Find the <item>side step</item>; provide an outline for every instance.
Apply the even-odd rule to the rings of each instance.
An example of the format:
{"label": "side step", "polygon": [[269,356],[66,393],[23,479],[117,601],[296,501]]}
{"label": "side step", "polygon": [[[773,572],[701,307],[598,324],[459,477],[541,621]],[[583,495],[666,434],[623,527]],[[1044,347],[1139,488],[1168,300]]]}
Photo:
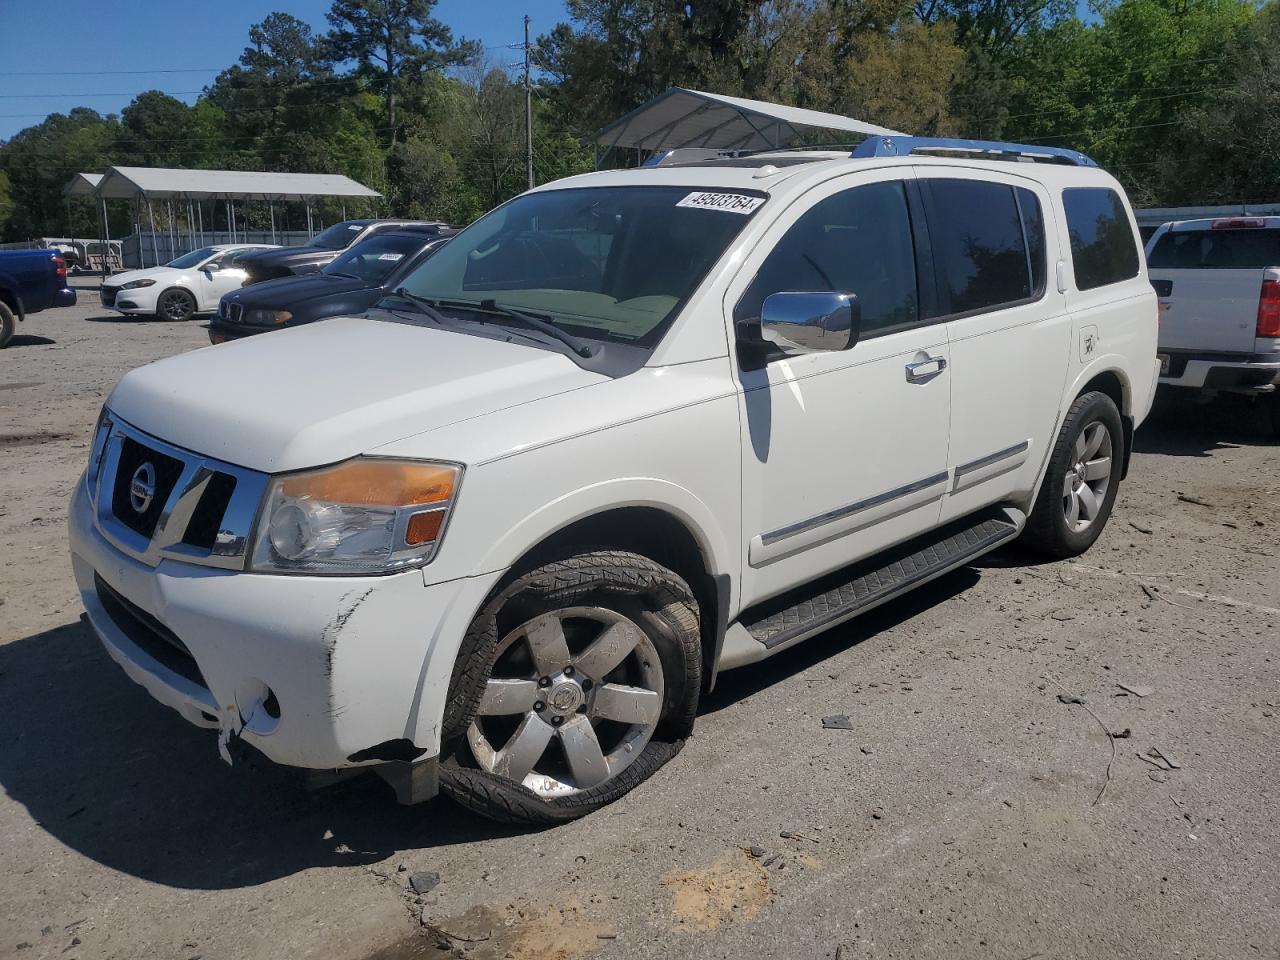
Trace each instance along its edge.
{"label": "side step", "polygon": [[1023,524],[1010,518],[1016,511],[1002,511],[998,514],[982,513],[962,519],[891,550],[797,588],[745,612],[740,621],[752,637],[769,649],[794,641],[834,625],[970,561],[1017,536]]}

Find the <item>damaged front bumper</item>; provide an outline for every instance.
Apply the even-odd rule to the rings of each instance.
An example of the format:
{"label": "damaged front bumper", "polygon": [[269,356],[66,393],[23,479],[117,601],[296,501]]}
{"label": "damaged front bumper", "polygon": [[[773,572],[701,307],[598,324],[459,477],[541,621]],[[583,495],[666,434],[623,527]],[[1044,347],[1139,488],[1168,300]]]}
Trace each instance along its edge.
{"label": "damaged front bumper", "polygon": [[404,795],[419,799],[433,785],[434,765],[427,763],[439,753],[439,719],[456,648],[472,614],[495,578],[464,578],[426,586],[420,569],[383,577],[311,577],[263,575],[216,569],[164,558],[154,568],[118,550],[98,531],[83,481],[74,493],[69,524],[73,567],[87,618],[110,655],[131,679],[196,725],[218,730],[220,750],[227,761],[240,740],[275,763],[316,771],[375,766]]}

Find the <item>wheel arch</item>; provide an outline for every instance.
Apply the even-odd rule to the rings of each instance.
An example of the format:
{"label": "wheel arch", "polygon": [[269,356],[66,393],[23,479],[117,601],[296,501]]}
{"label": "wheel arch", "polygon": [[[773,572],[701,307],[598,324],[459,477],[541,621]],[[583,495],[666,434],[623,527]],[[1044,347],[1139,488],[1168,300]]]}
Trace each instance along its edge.
{"label": "wheel arch", "polygon": [[177,291],[184,293],[190,297],[193,305],[192,316],[200,312],[199,298],[196,292],[192,288],[181,283],[171,283],[158,293],[155,298],[155,308],[158,314],[160,301],[167,295],[172,292]]}
{"label": "wheel arch", "polygon": [[1120,467],[1120,479],[1124,480],[1127,476],[1131,455],[1135,428],[1133,412],[1132,389],[1130,381],[1119,367],[1107,367],[1100,370],[1092,368],[1086,372],[1087,379],[1076,390],[1066,408],[1081,396],[1089,392],[1100,392],[1110,397],[1119,411],[1124,433],[1123,458]]}
{"label": "wheel arch", "polygon": [[705,689],[714,684],[715,666],[724,637],[731,600],[731,579],[723,548],[719,548],[705,525],[670,502],[616,502],[612,505],[601,505],[560,513],[560,521],[547,527],[503,564],[508,571],[490,593],[500,591],[513,578],[557,556],[589,548],[606,548],[637,553],[664,565],[686,581],[698,603]]}

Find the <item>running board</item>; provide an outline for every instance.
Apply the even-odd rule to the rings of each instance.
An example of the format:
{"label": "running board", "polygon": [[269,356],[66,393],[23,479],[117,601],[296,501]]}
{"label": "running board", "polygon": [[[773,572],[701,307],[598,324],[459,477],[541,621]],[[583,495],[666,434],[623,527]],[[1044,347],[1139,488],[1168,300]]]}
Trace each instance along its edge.
{"label": "running board", "polygon": [[994,514],[987,512],[962,519],[884,553],[804,585],[745,612],[740,621],[753,638],[771,650],[820,632],[969,562],[1019,535],[1024,519],[1020,511],[1006,509]]}

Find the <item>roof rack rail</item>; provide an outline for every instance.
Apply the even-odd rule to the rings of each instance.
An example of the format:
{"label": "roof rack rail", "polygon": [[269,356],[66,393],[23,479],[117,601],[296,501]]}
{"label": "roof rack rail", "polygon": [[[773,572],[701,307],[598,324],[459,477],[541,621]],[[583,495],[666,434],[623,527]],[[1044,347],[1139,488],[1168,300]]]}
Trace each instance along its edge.
{"label": "roof rack rail", "polygon": [[918,153],[951,154],[998,160],[1054,163],[1079,166],[1098,166],[1093,159],[1078,151],[1053,147],[992,141],[922,137],[873,137],[866,139],[852,151],[851,157],[858,158],[905,156]]}

